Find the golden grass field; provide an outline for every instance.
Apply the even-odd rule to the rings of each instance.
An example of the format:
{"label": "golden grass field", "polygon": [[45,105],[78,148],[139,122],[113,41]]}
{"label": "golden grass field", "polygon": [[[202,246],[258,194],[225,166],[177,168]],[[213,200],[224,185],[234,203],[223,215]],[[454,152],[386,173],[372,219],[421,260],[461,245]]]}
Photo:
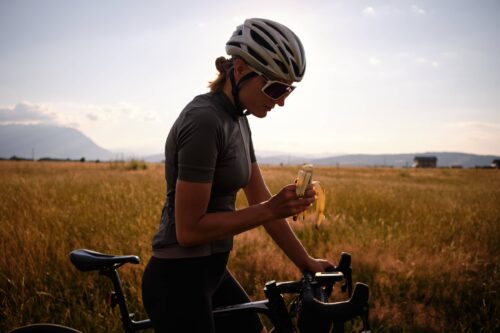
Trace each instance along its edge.
{"label": "golden grass field", "polygon": [[[316,168],[315,176],[327,189],[326,220],[317,231],[310,224],[296,223],[292,226],[311,254],[336,261],[341,251],[351,252],[353,260],[354,280],[368,283],[370,287],[371,322],[375,332],[497,332],[500,328],[499,262],[500,246],[500,170]],[[162,164],[148,164],[146,170],[128,170],[118,164],[19,162],[4,161],[0,166],[0,333],[27,323],[48,322],[64,324],[86,332],[122,332],[118,311],[111,311],[106,303],[110,283],[95,273],[80,273],[69,263],[68,252],[79,247],[117,254],[137,254],[143,259],[140,265],[123,267],[121,271],[131,310],[144,317],[140,296],[140,283],[143,269],[150,255],[150,241],[157,227],[165,193]],[[237,236],[229,266],[254,299],[263,297],[262,288],[267,279],[286,280],[298,278],[300,274],[274,245],[260,228]],[[272,192],[293,181],[298,167],[263,167],[263,173]],[[245,206],[244,196],[238,196],[238,207]]]}

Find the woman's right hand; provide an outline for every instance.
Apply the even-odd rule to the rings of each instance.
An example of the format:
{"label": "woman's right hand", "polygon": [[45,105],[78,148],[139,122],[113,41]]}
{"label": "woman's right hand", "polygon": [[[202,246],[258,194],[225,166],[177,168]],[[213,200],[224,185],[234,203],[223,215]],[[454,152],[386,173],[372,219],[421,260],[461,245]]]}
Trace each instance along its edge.
{"label": "woman's right hand", "polygon": [[282,188],[279,193],[273,196],[263,204],[268,208],[275,219],[286,218],[300,213],[306,210],[315,200],[316,193],[313,188],[313,185],[309,185],[303,197],[298,197],[296,193],[296,184],[291,184]]}

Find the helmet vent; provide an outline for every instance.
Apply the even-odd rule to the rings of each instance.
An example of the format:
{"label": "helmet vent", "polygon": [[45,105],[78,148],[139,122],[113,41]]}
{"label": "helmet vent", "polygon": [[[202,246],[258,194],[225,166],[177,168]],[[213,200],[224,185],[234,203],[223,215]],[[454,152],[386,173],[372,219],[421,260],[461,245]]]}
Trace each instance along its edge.
{"label": "helmet vent", "polygon": [[241,44],[240,43],[232,42],[228,42],[227,45],[236,46],[234,47],[241,48]]}
{"label": "helmet vent", "polygon": [[278,61],[280,60],[273,59],[278,66],[280,67],[281,71],[287,74],[289,73],[288,69],[287,68],[283,63],[284,62]]}
{"label": "helmet vent", "polygon": [[249,53],[261,63],[265,65],[266,67],[268,64],[268,62],[264,59],[254,50],[250,47],[247,46],[248,50]]}
{"label": "helmet vent", "polygon": [[268,25],[275,30],[287,41],[288,41],[288,39],[283,33],[280,29],[273,24],[268,22],[266,22],[267,24]]}
{"label": "helmet vent", "polygon": [[285,59],[289,65],[290,62],[289,58],[286,54],[283,49],[279,46],[278,47],[278,48],[284,60]]}
{"label": "helmet vent", "polygon": [[292,51],[287,43],[282,43],[284,44],[286,49],[289,53],[289,54],[293,55],[293,51]]}
{"label": "helmet vent", "polygon": [[257,24],[253,24],[253,26],[261,31],[265,34],[266,34],[266,36],[272,40],[274,44],[277,44],[277,42],[275,38],[267,31],[264,28]]}
{"label": "helmet vent", "polygon": [[271,45],[261,36],[256,32],[253,29],[251,32],[251,36],[254,41],[260,45],[264,47],[270,51],[273,51],[273,49]]}

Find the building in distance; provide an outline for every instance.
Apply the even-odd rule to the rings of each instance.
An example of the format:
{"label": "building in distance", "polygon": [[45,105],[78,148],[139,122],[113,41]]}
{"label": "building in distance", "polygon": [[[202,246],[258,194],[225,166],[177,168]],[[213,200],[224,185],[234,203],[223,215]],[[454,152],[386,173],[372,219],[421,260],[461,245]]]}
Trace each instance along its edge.
{"label": "building in distance", "polygon": [[415,156],[414,159],[413,167],[418,168],[436,168],[437,166],[437,157],[435,156]]}

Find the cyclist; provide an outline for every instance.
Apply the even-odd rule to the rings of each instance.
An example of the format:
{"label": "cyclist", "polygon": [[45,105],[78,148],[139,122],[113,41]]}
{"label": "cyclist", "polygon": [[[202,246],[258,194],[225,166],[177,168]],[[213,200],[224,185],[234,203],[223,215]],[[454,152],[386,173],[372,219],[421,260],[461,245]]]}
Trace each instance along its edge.
{"label": "cyclist", "polygon": [[[315,191],[310,187],[302,198],[297,197],[293,183],[284,187],[273,197],[265,184],[256,160],[247,115],[263,118],[277,105],[283,106],[287,97],[294,89],[291,83],[301,81],[304,75],[306,62],[303,46],[298,37],[287,27],[270,19],[248,19],[238,27],[226,44],[226,51],[230,58],[220,57],[216,60],[217,78],[209,84],[210,92],[195,97],[182,111],[169,132],[165,149],[165,170],[167,185],[167,194],[159,229],[153,239],[153,253],[144,273],[142,284],[144,305],[156,332],[259,332],[264,330],[258,316],[253,314],[214,319],[211,311],[213,307],[228,305],[249,301],[248,296],[226,267],[234,235],[262,225],[277,244],[301,271],[321,272],[333,266],[329,261],[311,257],[294,234],[286,219],[308,208],[314,201]],[[248,208],[235,211],[236,193],[242,188],[249,203]]]}

